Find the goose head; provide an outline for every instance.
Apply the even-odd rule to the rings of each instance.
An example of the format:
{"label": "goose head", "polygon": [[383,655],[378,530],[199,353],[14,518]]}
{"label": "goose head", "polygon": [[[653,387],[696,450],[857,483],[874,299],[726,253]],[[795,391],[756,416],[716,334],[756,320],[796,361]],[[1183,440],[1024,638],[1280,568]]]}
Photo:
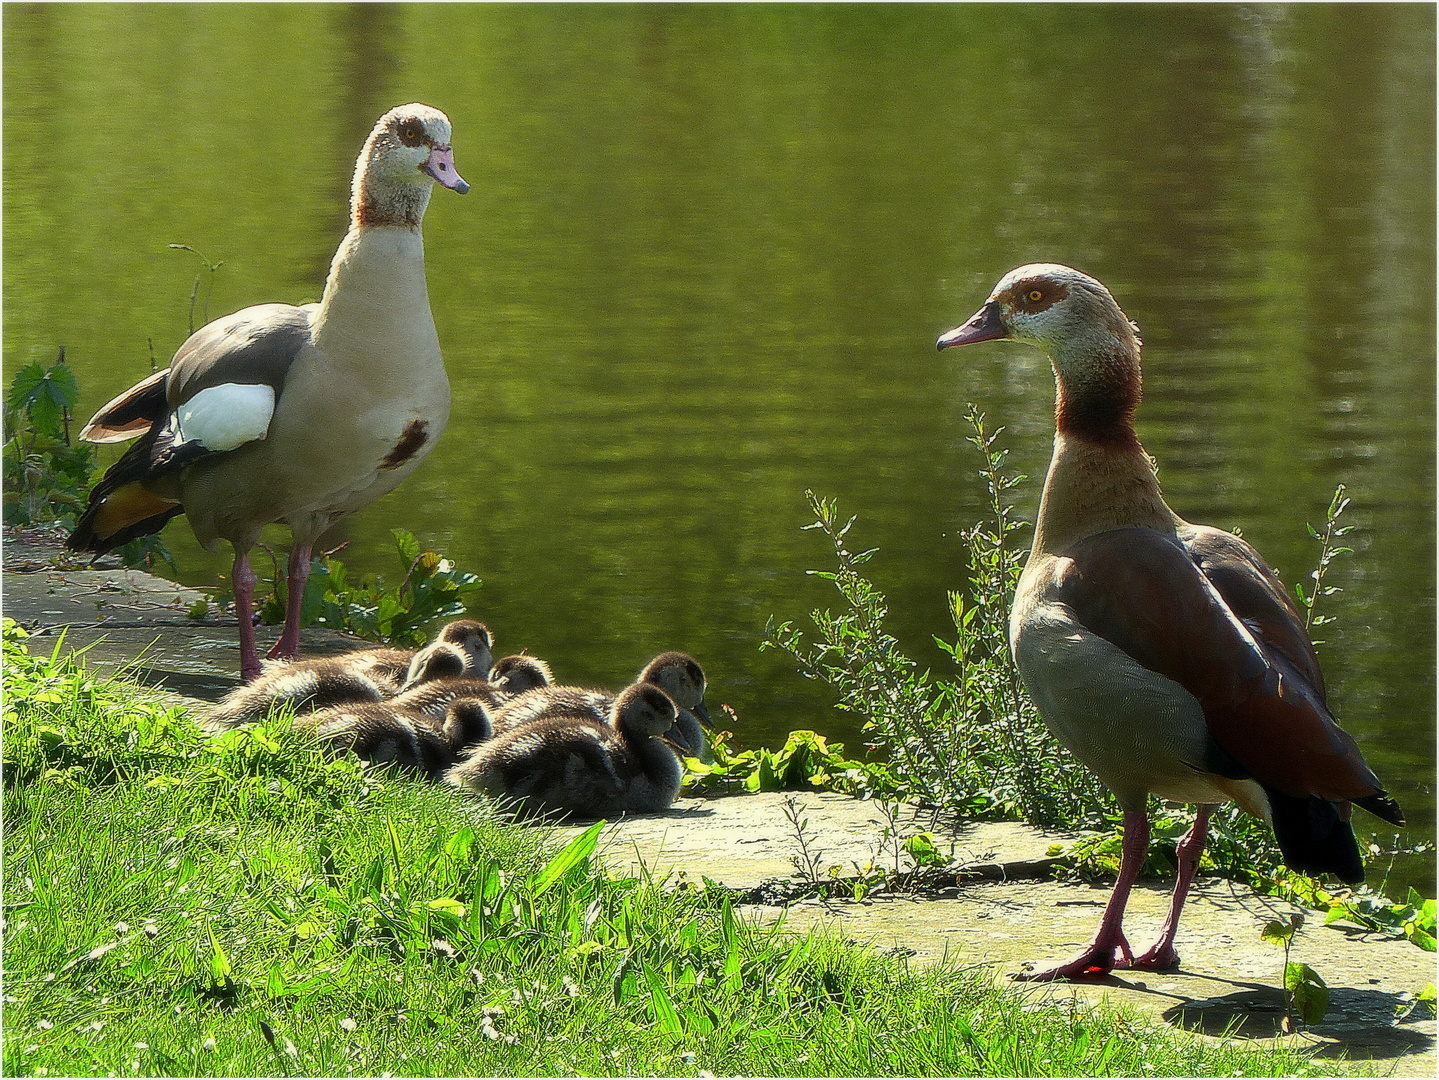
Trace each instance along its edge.
{"label": "goose head", "polygon": [[475,620],[466,619],[453,621],[445,625],[436,640],[457,647],[466,657],[465,674],[482,678],[491,668],[493,659],[491,651],[493,642],[492,634],[484,624]]}
{"label": "goose head", "polygon": [[377,121],[358,159],[352,186],[352,210],[355,225],[382,225],[418,228],[435,182],[464,195],[470,187],[459,175],[454,165],[450,121],[441,110],[416,102],[391,109]]}
{"label": "goose head", "polygon": [[442,642],[437,642],[417,652],[413,658],[401,687],[402,693],[422,684],[439,680],[466,676],[467,657],[458,647]]}
{"label": "goose head", "polygon": [[1058,385],[1057,427],[1082,435],[1132,429],[1132,419],[1141,391],[1139,332],[1101,282],[1073,268],[1055,263],[1031,263],[1012,270],[1000,280],[983,306],[967,322],[938,338],[937,349],[995,340],[1012,340],[1035,345],[1050,357]]}
{"label": "goose head", "polygon": [[651,684],[660,687],[679,708],[688,710],[693,713],[707,725],[713,727],[713,722],[703,702],[706,686],[706,679],[702,668],[694,658],[682,652],[671,651],[663,653],[651,660],[639,674],[637,682]]}
{"label": "goose head", "polygon": [[547,662],[523,653],[502,658],[494,665],[489,674],[489,681],[496,690],[516,696],[525,691],[553,685],[553,676]]}
{"label": "goose head", "polygon": [[653,684],[642,682],[629,686],[617,696],[611,708],[611,718],[616,729],[640,736],[661,737],[673,726],[678,717],[677,707],[672,699],[663,691]]}

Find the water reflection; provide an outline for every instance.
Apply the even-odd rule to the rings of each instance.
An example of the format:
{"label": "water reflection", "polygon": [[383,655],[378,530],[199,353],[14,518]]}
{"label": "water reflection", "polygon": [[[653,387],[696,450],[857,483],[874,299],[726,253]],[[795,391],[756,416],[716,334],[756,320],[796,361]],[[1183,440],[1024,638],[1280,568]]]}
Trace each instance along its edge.
{"label": "water reflection", "polygon": [[[805,525],[804,488],[834,495],[860,516],[855,542],[882,548],[872,571],[891,601],[891,627],[920,662],[944,670],[930,635],[947,633],[944,591],[964,582],[957,532],[982,506],[960,417],[971,400],[1006,427],[1015,465],[1037,479],[1048,460],[1053,386],[1042,356],[1000,344],[937,358],[933,336],[970,313],[1005,269],[1036,258],[1070,261],[1107,282],[1145,332],[1146,395],[1139,426],[1174,506],[1191,519],[1240,528],[1293,584],[1313,562],[1303,523],[1318,520],[1337,481],[1355,495],[1356,555],[1336,568],[1335,626],[1321,650],[1337,710],[1418,823],[1432,837],[1434,654],[1434,11],[1414,6],[1239,8],[1224,6],[215,6],[6,8],[4,364],[51,358],[64,343],[92,408],[149,371],[149,338],[162,364],[184,336],[195,263],[165,245],[186,242],[226,264],[214,281],[211,315],[265,300],[315,300],[340,234],[354,155],[376,115],[400,101],[428,100],[449,112],[469,196],[434,203],[425,222],[431,298],[455,393],[451,428],[426,466],[402,488],[341,527],[357,568],[393,573],[387,530],[401,523],[486,578],[480,606],[505,648],[527,646],[573,680],[618,683],[664,647],[695,652],[756,743],[811,725],[856,742],[853,722],[757,641],[766,615],[794,618],[831,601],[823,583],[801,574],[827,557]],[[199,551],[182,523],[166,533],[189,582],[210,583],[227,562]],[[1038,481],[1016,495],[1032,516]]]}

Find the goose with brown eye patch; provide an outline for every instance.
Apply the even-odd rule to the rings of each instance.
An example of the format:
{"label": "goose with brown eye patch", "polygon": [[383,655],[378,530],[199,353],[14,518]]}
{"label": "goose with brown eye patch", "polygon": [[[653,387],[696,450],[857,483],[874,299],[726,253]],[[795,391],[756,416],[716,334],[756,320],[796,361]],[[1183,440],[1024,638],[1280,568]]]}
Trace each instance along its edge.
{"label": "goose with brown eye patch", "polygon": [[266,524],[283,523],[292,531],[285,626],[269,658],[296,659],[299,653],[301,604],[315,540],[331,526],[399,485],[435,446],[448,421],[450,391],[428,298],[420,224],[436,183],[462,194],[469,188],[455,169],[449,119],[438,110],[416,102],[393,109],[377,120],[356,162],[351,188],[350,227],[334,258],[318,305],[262,304],[219,318],[183,342],[169,367],[140,382],[103,407],[82,431],[79,438],[99,444],[137,440],[97,484],[67,544],[73,550],[102,554],[156,531],[177,514],[186,515],[199,543],[212,551],[223,540],[234,549],[232,580],[239,626],[241,675],[249,681],[262,671],[252,618],[256,577],[247,557]]}
{"label": "goose with brown eye patch", "polygon": [[[1139,336],[1106,287],[1086,274],[1059,264],[1034,264],[1009,272],[971,321],[938,339],[939,348],[1003,338],[1035,344],[1049,355],[1056,380],[1056,433],[1030,554],[1014,596],[1009,629],[1014,661],[1026,688],[1051,732],[1114,793],[1124,815],[1120,871],[1094,940],[1076,957],[1054,967],[1017,976],[1031,981],[1101,977],[1116,967],[1167,969],[1180,962],[1174,944],[1180,915],[1205,844],[1209,817],[1219,804],[1231,801],[1271,826],[1289,868],[1354,884],[1364,880],[1364,863],[1349,819],[1353,803],[1396,825],[1404,816],[1328,709],[1323,676],[1304,624],[1279,578],[1251,545],[1224,529],[1191,524],[1170,510],[1133,424],[1141,389]],[[1124,907],[1149,848],[1149,797],[1199,805],[1194,827],[1176,846],[1177,881],[1159,940],[1146,953],[1133,956],[1122,929]]]}

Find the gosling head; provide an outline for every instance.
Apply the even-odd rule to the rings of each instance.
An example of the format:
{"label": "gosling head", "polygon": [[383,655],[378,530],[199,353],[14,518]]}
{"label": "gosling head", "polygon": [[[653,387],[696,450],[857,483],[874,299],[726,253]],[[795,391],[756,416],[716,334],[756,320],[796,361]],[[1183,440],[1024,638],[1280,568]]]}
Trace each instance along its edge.
{"label": "gosling head", "polygon": [[486,625],[476,620],[454,620],[442,628],[436,640],[458,647],[467,657],[466,674],[483,678],[493,663],[492,651],[493,637]]}
{"label": "gosling head", "polygon": [[663,653],[651,660],[639,674],[637,681],[658,686],[681,708],[689,710],[707,725],[714,726],[703,700],[707,684],[703,669],[693,657],[681,652],[673,651]]}
{"label": "gosling head", "polygon": [[505,657],[495,663],[489,674],[489,681],[494,688],[504,693],[517,695],[527,690],[553,685],[553,676],[548,664],[542,660],[524,653]]}
{"label": "gosling head", "polygon": [[492,738],[493,726],[489,711],[483,700],[472,698],[460,698],[449,705],[442,728],[449,743],[458,751]]}
{"label": "gosling head", "polygon": [[438,679],[464,676],[467,672],[468,658],[460,648],[444,642],[437,642],[417,652],[411,662],[401,690],[407,690],[424,683]]}
{"label": "gosling head", "polygon": [[651,683],[636,683],[625,689],[616,697],[611,710],[611,718],[616,728],[627,730],[636,734],[653,737],[662,737],[676,721],[678,713],[675,703],[666,693]]}

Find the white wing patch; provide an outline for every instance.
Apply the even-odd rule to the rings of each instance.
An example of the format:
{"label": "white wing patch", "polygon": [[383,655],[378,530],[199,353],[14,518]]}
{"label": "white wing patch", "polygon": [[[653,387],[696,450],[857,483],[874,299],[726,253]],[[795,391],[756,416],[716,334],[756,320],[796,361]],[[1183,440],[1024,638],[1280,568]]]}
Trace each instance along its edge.
{"label": "white wing patch", "polygon": [[248,442],[265,438],[275,405],[275,390],[267,384],[224,383],[200,391],[176,409],[175,420],[183,442],[197,441],[208,450],[225,451],[234,449]]}

